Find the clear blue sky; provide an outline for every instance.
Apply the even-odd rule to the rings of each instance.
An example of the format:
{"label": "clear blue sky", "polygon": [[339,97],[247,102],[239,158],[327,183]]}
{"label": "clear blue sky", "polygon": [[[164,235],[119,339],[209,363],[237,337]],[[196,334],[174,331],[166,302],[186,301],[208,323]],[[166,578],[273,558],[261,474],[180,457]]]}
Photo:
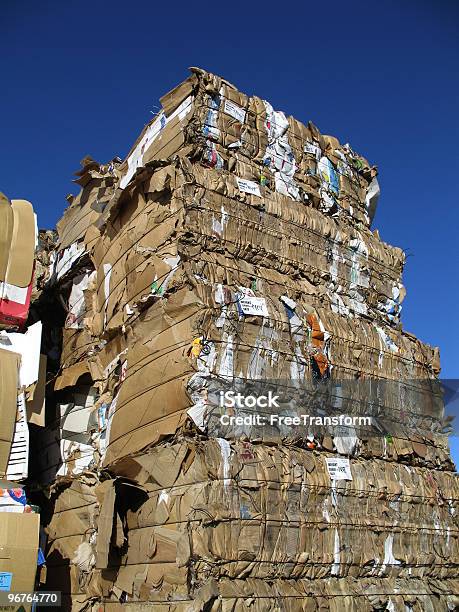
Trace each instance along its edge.
{"label": "clear blue sky", "polygon": [[225,77],[247,93],[254,93],[305,122],[312,120],[322,132],[336,135],[379,166],[382,194],[375,223],[385,241],[402,247],[409,253],[404,279],[408,291],[403,314],[404,327],[432,345],[440,345],[444,378],[459,378],[457,308],[458,299],[459,87],[459,3],[452,0],[416,0],[365,2],[328,0],[274,3],[233,2],[51,1],[16,0],[1,3],[0,65],[2,78],[0,137],[1,155],[0,188],[10,196],[30,199],[36,208],[41,228],[54,226],[65,205],[65,194],[78,191],[70,181],[81,159],[88,153],[101,162],[126,153],[157,105],[159,97],[188,75],[187,66],[200,66]]}

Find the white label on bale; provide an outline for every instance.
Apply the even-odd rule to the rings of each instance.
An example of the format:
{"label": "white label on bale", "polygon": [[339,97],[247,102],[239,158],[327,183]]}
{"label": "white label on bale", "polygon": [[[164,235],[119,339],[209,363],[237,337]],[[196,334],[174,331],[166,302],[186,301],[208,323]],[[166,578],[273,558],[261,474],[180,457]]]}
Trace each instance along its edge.
{"label": "white label on bale", "polygon": [[234,118],[244,124],[246,117],[246,111],[236,104],[226,98],[224,106],[224,112],[228,114]]}
{"label": "white label on bale", "polygon": [[267,317],[270,316],[268,312],[265,298],[257,297],[245,296],[239,298],[239,302],[242,312],[246,315],[251,315]]}
{"label": "white label on bale", "polygon": [[236,179],[239,190],[249,194],[254,195],[261,197],[260,189],[258,184],[252,181],[236,177]]}
{"label": "white label on bale", "polygon": [[326,462],[329,475],[332,480],[352,480],[352,476],[349,459],[345,458],[335,457],[337,458],[326,458]]}

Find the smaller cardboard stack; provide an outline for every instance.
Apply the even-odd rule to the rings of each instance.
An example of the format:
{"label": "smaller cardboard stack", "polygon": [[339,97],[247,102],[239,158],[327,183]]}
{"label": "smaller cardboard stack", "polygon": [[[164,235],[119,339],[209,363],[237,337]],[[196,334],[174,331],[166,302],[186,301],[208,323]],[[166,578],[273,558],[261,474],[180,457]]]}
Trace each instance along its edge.
{"label": "smaller cardboard stack", "polygon": [[40,354],[42,323],[38,321],[28,327],[24,333],[0,331],[0,374],[3,383],[0,398],[0,407],[2,418],[2,444],[4,449],[0,466],[0,475],[14,481],[21,481],[27,478],[30,440],[29,435],[29,422],[40,426],[44,425],[46,369],[46,358]]}
{"label": "smaller cardboard stack", "polygon": [[[29,503],[23,485],[28,476],[29,446],[29,423],[44,424],[44,399],[46,360],[40,357],[41,334],[42,324],[38,322],[27,326],[31,296],[34,282],[33,278],[37,235],[36,220],[32,205],[24,200],[10,200],[0,193],[0,591],[34,592],[39,550],[40,517]],[[30,609],[30,605],[24,604],[22,609]],[[19,603],[10,609],[21,608]]]}
{"label": "smaller cardboard stack", "polygon": [[50,492],[50,507],[53,511],[43,514],[43,523],[49,542],[46,563],[46,574],[43,579],[41,589],[62,592],[61,608],[65,610],[84,608],[88,600],[98,592],[98,587],[94,586],[95,576],[91,573],[95,560],[93,549],[97,534],[98,504],[95,491],[99,481],[95,474],[87,474],[78,479],[62,478]]}
{"label": "smaller cardboard stack", "polygon": [[[285,598],[286,610],[375,610],[391,601],[397,610],[410,601],[414,610],[444,610],[444,604],[453,605],[454,599],[443,594],[457,589],[458,540],[455,517],[447,500],[458,498],[459,484],[455,475],[381,461],[352,460],[352,475],[330,482],[331,462],[337,459],[330,453],[315,453],[290,447],[265,446],[244,441],[230,444],[222,439],[200,442],[186,438],[175,444],[161,443],[150,452],[132,457],[118,465],[119,479],[106,484],[97,537],[95,568],[106,568],[109,558],[119,566],[111,592],[119,597],[124,591],[132,602],[153,601],[170,611],[200,610],[205,601],[211,610],[235,609],[265,611],[266,599]],[[194,585],[193,596],[189,594],[190,566]],[[117,609],[113,604],[105,603],[105,610]],[[299,598],[308,603],[297,608]],[[446,527],[444,534],[434,524]]]}

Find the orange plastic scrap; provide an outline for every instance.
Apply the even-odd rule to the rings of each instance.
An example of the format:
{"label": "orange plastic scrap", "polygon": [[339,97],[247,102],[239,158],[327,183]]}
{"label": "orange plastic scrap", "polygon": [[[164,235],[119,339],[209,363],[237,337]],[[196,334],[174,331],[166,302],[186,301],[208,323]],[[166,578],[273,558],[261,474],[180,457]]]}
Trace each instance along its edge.
{"label": "orange plastic scrap", "polygon": [[311,329],[312,345],[318,348],[321,352],[312,356],[318,367],[321,375],[323,376],[327,370],[328,366],[328,360],[324,353],[325,343],[324,331],[321,328],[318,318],[314,314],[308,314],[306,319]]}
{"label": "orange plastic scrap", "polygon": [[328,361],[326,357],[323,353],[320,353],[312,356],[317,365],[319,369],[321,376],[324,376],[328,369]]}
{"label": "orange plastic scrap", "polygon": [[306,319],[312,331],[312,342],[313,346],[316,346],[323,349],[324,341],[324,333],[320,326],[318,318],[313,314],[308,314]]}

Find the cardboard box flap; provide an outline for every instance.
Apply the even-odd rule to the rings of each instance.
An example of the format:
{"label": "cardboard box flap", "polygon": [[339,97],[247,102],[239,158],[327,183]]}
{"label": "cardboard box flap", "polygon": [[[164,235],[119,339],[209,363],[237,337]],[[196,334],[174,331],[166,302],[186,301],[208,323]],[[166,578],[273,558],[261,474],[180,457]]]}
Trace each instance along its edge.
{"label": "cardboard box flap", "polygon": [[104,489],[104,494],[99,517],[98,524],[97,553],[97,560],[96,564],[98,568],[106,568],[108,564],[109,551],[113,528],[115,500],[116,499],[115,480],[103,482],[98,488]]}
{"label": "cardboard box flap", "polygon": [[6,282],[17,287],[27,287],[30,283],[32,278],[36,240],[36,223],[33,208],[31,203],[25,200],[12,200],[12,204],[14,223],[8,265],[6,275]]}
{"label": "cardboard box flap", "polygon": [[4,194],[0,193],[0,282],[4,282],[6,278],[6,273],[8,265],[11,242],[12,237],[14,220],[13,219],[13,210],[8,199]]}
{"label": "cardboard box flap", "polygon": [[38,380],[35,386],[33,396],[26,404],[28,422],[43,427],[45,424],[45,404],[46,382],[46,377],[47,355],[40,355],[39,360],[39,365]]}
{"label": "cardboard box flap", "polygon": [[17,403],[18,376],[20,360],[20,355],[0,348],[0,421],[1,425],[0,432],[0,477],[4,477],[7,469],[14,432],[16,417]]}
{"label": "cardboard box flap", "polygon": [[87,362],[79,362],[70,367],[65,369],[61,375],[56,379],[54,387],[55,391],[57,391],[76,384],[79,378],[85,374],[90,372],[89,367]]}

